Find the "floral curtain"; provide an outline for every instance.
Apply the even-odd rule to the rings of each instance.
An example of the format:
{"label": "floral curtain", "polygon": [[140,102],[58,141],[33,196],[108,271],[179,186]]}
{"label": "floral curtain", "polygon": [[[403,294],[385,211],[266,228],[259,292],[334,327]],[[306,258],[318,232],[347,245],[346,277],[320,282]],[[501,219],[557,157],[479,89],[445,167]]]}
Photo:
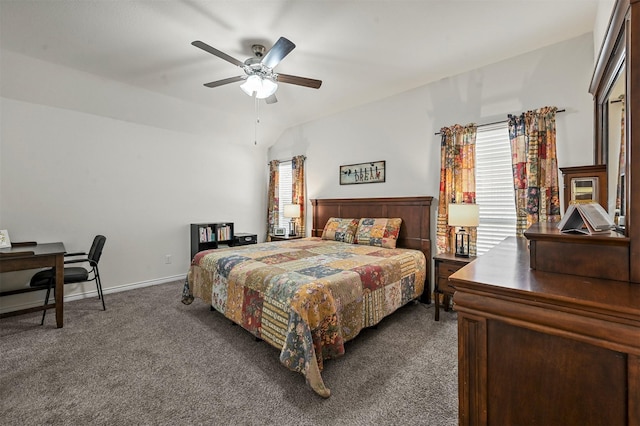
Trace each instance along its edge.
{"label": "floral curtain", "polygon": [[292,158],[292,204],[300,204],[300,217],[298,220],[298,234],[304,237],[306,236],[305,226],[306,196],[305,173],[304,162],[305,164],[305,156],[301,155]]}
{"label": "floral curtain", "polygon": [[279,160],[273,160],[269,162],[269,176],[268,199],[267,230],[266,241],[271,241],[271,237],[274,227],[276,227],[278,223],[279,213]]}
{"label": "floral curtain", "polygon": [[545,107],[537,110],[525,112],[518,116],[508,115],[509,134],[511,149],[517,219],[516,228],[516,235],[521,236],[528,227],[537,222],[558,222],[560,218],[560,209],[557,160],[556,153],[556,107]]}
{"label": "floral curtain", "polygon": [[[475,169],[475,148],[477,129],[476,124],[470,124],[466,126],[456,125],[441,129],[441,163],[438,214],[436,239],[437,253],[452,253],[455,246],[455,228],[448,226],[448,203],[464,203],[475,204],[476,200]],[[475,256],[477,251],[476,247],[477,229],[473,227],[468,230],[470,234],[470,243],[469,254]]]}

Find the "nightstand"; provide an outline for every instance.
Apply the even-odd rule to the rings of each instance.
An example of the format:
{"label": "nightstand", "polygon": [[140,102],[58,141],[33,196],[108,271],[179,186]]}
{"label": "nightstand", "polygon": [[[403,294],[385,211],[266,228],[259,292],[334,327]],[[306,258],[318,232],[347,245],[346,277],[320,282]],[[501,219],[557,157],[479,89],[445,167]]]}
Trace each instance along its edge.
{"label": "nightstand", "polygon": [[449,276],[460,269],[464,266],[474,261],[477,257],[473,256],[467,258],[461,257],[457,257],[453,254],[444,253],[434,256],[435,270],[434,274],[435,278],[434,296],[435,300],[435,321],[439,321],[440,299],[439,294],[443,294],[443,303],[446,311],[449,311],[450,298],[456,290],[449,284]]}
{"label": "nightstand", "polygon": [[300,239],[304,237],[302,235],[288,236],[289,235],[279,236],[271,235],[271,241],[287,241],[291,240]]}

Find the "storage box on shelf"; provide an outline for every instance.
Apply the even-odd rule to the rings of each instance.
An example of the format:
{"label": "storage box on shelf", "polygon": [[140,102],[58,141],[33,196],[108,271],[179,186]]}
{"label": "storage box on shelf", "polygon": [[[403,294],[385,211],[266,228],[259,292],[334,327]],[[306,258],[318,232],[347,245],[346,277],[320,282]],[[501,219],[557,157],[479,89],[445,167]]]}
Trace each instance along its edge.
{"label": "storage box on shelf", "polygon": [[229,245],[234,246],[239,246],[244,245],[257,244],[257,236],[256,234],[246,233],[236,233],[238,234],[234,234],[233,242]]}

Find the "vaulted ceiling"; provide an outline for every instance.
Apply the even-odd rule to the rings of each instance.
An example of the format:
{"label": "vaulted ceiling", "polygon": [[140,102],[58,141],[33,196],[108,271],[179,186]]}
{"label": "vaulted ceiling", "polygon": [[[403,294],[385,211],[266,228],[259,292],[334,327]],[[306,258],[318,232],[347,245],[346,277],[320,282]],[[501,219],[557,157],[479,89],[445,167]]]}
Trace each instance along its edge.
{"label": "vaulted ceiling", "polygon": [[204,88],[203,83],[244,74],[240,68],[192,46],[191,41],[200,40],[242,61],[252,55],[251,44],[262,43],[268,48],[282,35],[298,45],[276,68],[277,72],[323,80],[320,90],[280,83],[277,104],[260,106],[265,116],[262,123],[273,137],[289,127],[411,89],[442,78],[460,73],[592,31],[598,0],[504,0],[344,1],[260,0],[256,1],[158,0],[44,0],[0,0],[0,47],[4,49],[229,113],[245,114],[253,109],[253,101],[239,89],[239,82],[215,88]]}

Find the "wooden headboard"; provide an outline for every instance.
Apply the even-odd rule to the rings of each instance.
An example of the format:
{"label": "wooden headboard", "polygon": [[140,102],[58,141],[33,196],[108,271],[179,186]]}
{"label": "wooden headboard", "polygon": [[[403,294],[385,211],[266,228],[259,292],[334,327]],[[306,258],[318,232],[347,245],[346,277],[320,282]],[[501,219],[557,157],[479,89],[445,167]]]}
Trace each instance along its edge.
{"label": "wooden headboard", "polygon": [[365,198],[333,199],[312,199],[313,212],[312,236],[320,237],[327,221],[330,217],[349,218],[402,218],[402,223],[397,243],[397,247],[421,250],[425,254],[427,262],[427,276],[425,284],[425,294],[421,300],[430,302],[430,286],[431,244],[430,234],[431,224],[431,204],[433,197],[427,196],[418,197]]}

